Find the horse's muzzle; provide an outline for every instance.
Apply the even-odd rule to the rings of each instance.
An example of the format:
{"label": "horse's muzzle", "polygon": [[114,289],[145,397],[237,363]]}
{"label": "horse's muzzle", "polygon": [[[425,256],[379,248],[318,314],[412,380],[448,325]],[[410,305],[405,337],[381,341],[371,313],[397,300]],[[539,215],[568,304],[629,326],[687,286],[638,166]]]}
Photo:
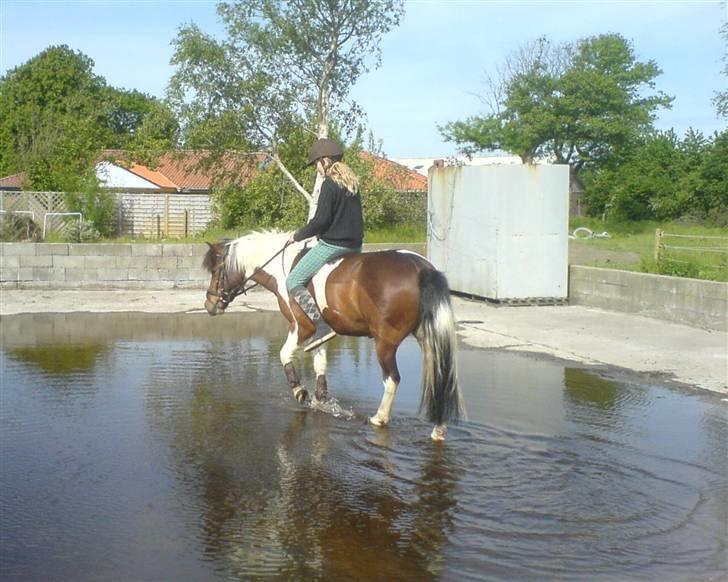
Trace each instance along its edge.
{"label": "horse's muzzle", "polygon": [[223,306],[221,301],[211,301],[207,298],[205,301],[205,308],[209,315],[212,316],[224,314],[225,310]]}

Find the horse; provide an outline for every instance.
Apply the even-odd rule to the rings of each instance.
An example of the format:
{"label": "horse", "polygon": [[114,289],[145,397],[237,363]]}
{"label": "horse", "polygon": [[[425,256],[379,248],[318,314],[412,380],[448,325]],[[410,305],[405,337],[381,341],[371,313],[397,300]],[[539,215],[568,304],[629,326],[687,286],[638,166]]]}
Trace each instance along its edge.
{"label": "horse", "polygon": [[[367,253],[351,252],[325,265],[308,284],[324,318],[339,335],[373,337],[382,374],[384,391],[378,411],[368,419],[374,426],[385,426],[390,422],[394,397],[401,379],[396,360],[398,346],[411,334],[418,340],[423,356],[420,412],[424,409],[427,419],[435,424],[431,434],[432,440],[444,440],[448,423],[457,423],[464,408],[457,374],[455,321],[447,278],[422,256],[408,251],[390,250]],[[211,316],[222,314],[237,296],[257,284],[276,296],[280,311],[289,323],[287,338],[280,351],[280,359],[289,385],[296,400],[305,403],[309,393],[301,383],[293,362],[296,351],[314,332],[314,325],[287,293],[285,278],[308,243],[304,241],[288,244],[288,233],[274,230],[247,234],[231,241],[210,243],[202,265],[211,275],[204,306]],[[326,375],[326,343],[314,351],[313,362],[316,378],[315,397],[322,402],[329,396]]]}

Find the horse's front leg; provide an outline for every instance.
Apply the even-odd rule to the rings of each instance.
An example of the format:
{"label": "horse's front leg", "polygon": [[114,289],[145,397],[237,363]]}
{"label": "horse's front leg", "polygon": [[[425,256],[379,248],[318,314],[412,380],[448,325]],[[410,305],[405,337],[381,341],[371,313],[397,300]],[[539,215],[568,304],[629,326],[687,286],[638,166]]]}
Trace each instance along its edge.
{"label": "horse's front leg", "polygon": [[384,392],[380,405],[376,414],[370,418],[370,422],[377,426],[383,426],[390,423],[393,403],[400,380],[400,376],[396,361],[396,355],[397,347],[377,340],[376,345],[377,356],[382,370],[383,376]]}
{"label": "horse's front leg", "polygon": [[308,392],[301,384],[300,379],[293,363],[294,356],[299,347],[297,330],[295,328],[289,332],[286,341],[280,351],[280,358],[289,386],[293,392],[294,396],[299,403],[304,403],[308,397]]}
{"label": "horse's front leg", "polygon": [[326,347],[323,346],[315,352],[313,360],[314,369],[316,374],[316,385],[315,396],[318,401],[324,401],[328,399],[328,393],[326,376],[327,358]]}

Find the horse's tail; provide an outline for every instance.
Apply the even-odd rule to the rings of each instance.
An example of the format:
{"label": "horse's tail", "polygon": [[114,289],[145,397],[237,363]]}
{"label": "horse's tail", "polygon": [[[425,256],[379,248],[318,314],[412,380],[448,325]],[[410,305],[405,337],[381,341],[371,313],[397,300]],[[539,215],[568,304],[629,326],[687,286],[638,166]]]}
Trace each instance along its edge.
{"label": "horse's tail", "polygon": [[459,386],[455,354],[457,343],[455,328],[455,322],[448,283],[444,275],[436,270],[422,270],[419,276],[420,300],[419,314],[420,318],[417,333],[423,354],[422,391],[420,410],[425,409],[427,419],[439,426],[449,422],[457,422],[463,412],[462,398]]}

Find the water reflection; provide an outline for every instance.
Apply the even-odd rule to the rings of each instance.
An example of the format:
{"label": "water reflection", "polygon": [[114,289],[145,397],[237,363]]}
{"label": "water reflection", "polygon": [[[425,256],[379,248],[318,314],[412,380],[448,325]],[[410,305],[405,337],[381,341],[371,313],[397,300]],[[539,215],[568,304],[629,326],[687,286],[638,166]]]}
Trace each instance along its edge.
{"label": "water reflection", "polygon": [[[380,373],[371,340],[341,337],[332,344],[329,370],[331,392],[353,415],[339,418],[299,406],[290,398],[277,356],[285,325],[275,313],[213,319],[206,316],[121,316],[84,319],[83,325],[54,317],[3,319],[0,502],[2,516],[0,570],[9,579],[360,579],[426,580],[431,579],[719,579],[727,569],[728,417],[719,397],[676,391],[660,385],[627,383],[548,360],[495,351],[461,349],[459,361],[470,421],[454,428],[443,447],[429,442],[429,425],[417,418],[420,354],[415,341],[404,343],[399,356],[403,377],[392,427],[380,430],[363,422],[382,394]],[[63,349],[67,343],[99,347],[93,361]],[[42,363],[48,358],[67,361],[62,367]]]}
{"label": "water reflection", "polygon": [[96,344],[86,345],[61,345],[53,344],[48,345],[8,348],[7,353],[12,358],[35,366],[47,374],[53,376],[61,376],[83,371],[92,371],[101,355],[106,351],[104,346]]}
{"label": "water reflection", "polygon": [[596,375],[580,368],[565,367],[563,381],[566,396],[575,404],[583,404],[589,406],[594,406],[603,409],[609,409],[613,410],[616,406],[619,392],[619,385],[615,382]]}

